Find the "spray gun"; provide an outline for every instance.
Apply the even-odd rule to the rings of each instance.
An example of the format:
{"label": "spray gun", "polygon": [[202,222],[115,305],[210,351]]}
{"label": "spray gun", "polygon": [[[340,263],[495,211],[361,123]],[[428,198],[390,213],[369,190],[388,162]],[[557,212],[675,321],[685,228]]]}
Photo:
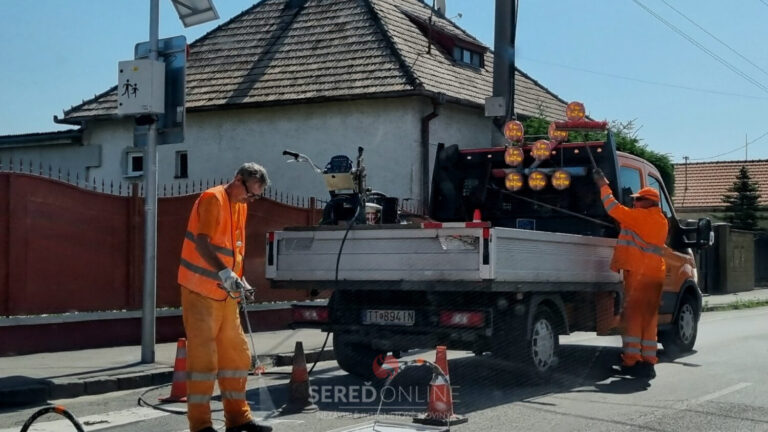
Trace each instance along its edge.
{"label": "spray gun", "polygon": [[229,297],[239,302],[239,306],[244,316],[250,340],[251,350],[251,368],[254,374],[259,375],[265,372],[265,368],[260,362],[256,355],[255,346],[252,329],[250,323],[246,306],[247,302],[255,302],[255,289],[247,281],[244,277],[237,280],[233,289],[229,289],[221,284],[217,284],[221,289],[225,290]]}

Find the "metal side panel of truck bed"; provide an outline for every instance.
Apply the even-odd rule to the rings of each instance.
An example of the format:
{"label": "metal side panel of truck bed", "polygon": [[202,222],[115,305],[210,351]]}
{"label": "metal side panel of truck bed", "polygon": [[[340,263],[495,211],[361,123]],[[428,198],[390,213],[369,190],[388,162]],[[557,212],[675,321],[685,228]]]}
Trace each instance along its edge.
{"label": "metal side panel of truck bed", "polygon": [[620,282],[620,275],[609,271],[609,263],[615,239],[505,228],[460,227],[442,224],[439,228],[404,227],[397,225],[366,226],[350,229],[342,249],[341,245],[345,229],[315,229],[289,230],[272,233],[267,245],[267,261],[266,276],[278,287],[299,287],[298,282],[334,282],[336,263],[339,257],[338,280],[363,290],[368,282],[398,282],[392,288],[403,288],[412,281],[411,289],[431,285],[449,289],[454,282],[478,282],[478,288],[495,289],[525,289],[524,284],[542,285],[567,283],[582,284],[614,284]]}

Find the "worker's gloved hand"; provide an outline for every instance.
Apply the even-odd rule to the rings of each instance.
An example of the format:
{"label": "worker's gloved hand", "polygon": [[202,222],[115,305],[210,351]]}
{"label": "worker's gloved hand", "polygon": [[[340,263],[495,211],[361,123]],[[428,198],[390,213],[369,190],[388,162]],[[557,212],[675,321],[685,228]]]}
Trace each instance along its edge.
{"label": "worker's gloved hand", "polygon": [[254,302],[255,300],[255,288],[254,288],[249,284],[245,278],[244,276],[242,279],[241,279],[245,289],[243,295],[244,295],[247,302]]}
{"label": "worker's gloved hand", "polygon": [[221,283],[222,287],[227,291],[236,291],[240,289],[238,285],[243,283],[233,270],[229,268],[227,268],[217,273],[222,282]]}
{"label": "worker's gloved hand", "polygon": [[592,177],[593,175],[593,179],[598,186],[608,185],[608,182],[603,172],[600,168],[595,168],[594,167]]}

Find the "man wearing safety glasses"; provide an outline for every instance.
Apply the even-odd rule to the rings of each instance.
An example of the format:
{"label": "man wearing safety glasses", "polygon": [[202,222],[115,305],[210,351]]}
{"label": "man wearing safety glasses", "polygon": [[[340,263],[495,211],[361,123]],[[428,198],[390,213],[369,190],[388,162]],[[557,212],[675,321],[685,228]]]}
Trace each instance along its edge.
{"label": "man wearing safety glasses", "polygon": [[622,328],[622,357],[621,368],[622,372],[631,376],[655,379],[655,365],[658,361],[657,352],[657,335],[658,313],[665,274],[664,247],[668,231],[668,222],[659,206],[660,198],[659,191],[647,186],[631,196],[634,200],[633,208],[628,208],[620,204],[613,196],[607,180],[601,170],[595,169],[594,180],[600,188],[602,201],[607,213],[619,223],[621,229],[611,263],[611,269],[615,271],[623,270],[625,299],[621,322]]}
{"label": "man wearing safety glasses", "polygon": [[269,183],[266,170],[255,162],[242,164],[229,184],[213,187],[203,192],[195,203],[191,212],[183,245],[177,282],[181,285],[183,321],[187,339],[187,359],[188,419],[191,432],[210,432],[215,430],[212,426],[210,403],[215,380],[218,380],[224,410],[227,432],[251,432],[272,431],[270,426],[255,424],[245,397],[247,378],[251,361],[251,357],[238,313],[238,299],[228,295],[242,283],[247,203],[259,198]]}

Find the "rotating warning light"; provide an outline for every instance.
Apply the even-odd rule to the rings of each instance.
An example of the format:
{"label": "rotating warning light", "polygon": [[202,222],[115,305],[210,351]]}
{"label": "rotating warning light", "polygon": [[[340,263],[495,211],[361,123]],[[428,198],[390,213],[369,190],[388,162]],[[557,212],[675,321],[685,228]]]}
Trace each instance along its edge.
{"label": "rotating warning light", "polygon": [[548,129],[548,135],[551,140],[558,143],[566,141],[568,137],[568,131],[561,131],[556,129],[555,122],[552,122]]}
{"label": "rotating warning light", "polygon": [[513,191],[517,191],[523,187],[524,182],[522,174],[515,172],[513,172],[506,175],[505,180],[505,186],[508,190]]}
{"label": "rotating warning light", "polygon": [[521,122],[512,120],[507,122],[504,126],[504,134],[507,139],[512,142],[522,142],[524,135],[524,128]]}
{"label": "rotating warning light", "polygon": [[505,152],[504,157],[505,163],[511,166],[517,166],[522,162],[524,158],[524,154],[521,148],[517,147],[508,147]]}
{"label": "rotating warning light", "polygon": [[535,191],[539,191],[546,187],[547,183],[547,177],[545,173],[540,171],[534,171],[529,175],[528,180],[528,184],[531,189]]}
{"label": "rotating warning light", "polygon": [[581,102],[573,101],[568,104],[566,108],[566,114],[567,120],[572,121],[576,121],[585,119],[585,107]]}
{"label": "rotating warning light", "polygon": [[535,142],[532,147],[531,152],[533,157],[537,160],[545,160],[549,158],[551,154],[552,145],[549,141],[541,139]]}
{"label": "rotating warning light", "polygon": [[567,171],[563,170],[558,170],[554,172],[551,180],[553,187],[558,190],[563,190],[569,187],[571,183],[571,176]]}

